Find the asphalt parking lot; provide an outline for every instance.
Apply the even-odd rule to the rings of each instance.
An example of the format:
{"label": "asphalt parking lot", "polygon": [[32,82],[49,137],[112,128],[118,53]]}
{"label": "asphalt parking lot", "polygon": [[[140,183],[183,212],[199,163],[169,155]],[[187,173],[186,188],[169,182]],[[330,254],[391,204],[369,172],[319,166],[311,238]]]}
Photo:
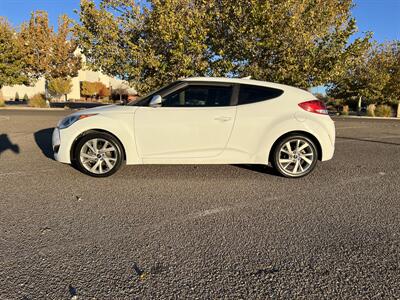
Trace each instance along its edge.
{"label": "asphalt parking lot", "polygon": [[0,110],[0,299],[162,299],[169,298],[194,299],[238,298],[261,299],[269,298],[346,299],[400,299],[400,121],[336,119],[337,133],[336,153],[333,160],[319,164],[312,174],[302,179],[292,180],[276,176],[269,169],[228,165],[184,166],[159,165],[149,166],[125,166],[111,178],[97,179],[86,176],[69,166],[54,161],[51,157],[51,129],[61,117],[69,113],[64,111],[24,111]]}

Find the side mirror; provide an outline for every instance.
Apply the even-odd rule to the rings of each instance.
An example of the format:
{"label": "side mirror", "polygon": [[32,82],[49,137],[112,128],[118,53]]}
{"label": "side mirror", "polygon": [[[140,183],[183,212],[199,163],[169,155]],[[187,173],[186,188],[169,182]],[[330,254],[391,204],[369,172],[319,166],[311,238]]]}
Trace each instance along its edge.
{"label": "side mirror", "polygon": [[161,107],[162,101],[162,97],[160,95],[157,95],[153,96],[149,104],[150,107]]}

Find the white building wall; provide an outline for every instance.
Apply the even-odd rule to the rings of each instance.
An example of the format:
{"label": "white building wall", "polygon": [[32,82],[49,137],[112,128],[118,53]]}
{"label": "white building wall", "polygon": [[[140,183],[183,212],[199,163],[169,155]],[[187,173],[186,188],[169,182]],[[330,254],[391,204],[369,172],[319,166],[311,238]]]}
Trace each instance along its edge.
{"label": "white building wall", "polygon": [[[109,89],[111,87],[114,89],[122,86],[125,88],[129,87],[128,83],[118,79],[106,75],[100,72],[96,72],[86,69],[84,66],[78,73],[77,77],[72,78],[72,91],[68,95],[68,99],[73,100],[79,100],[81,96],[80,95],[80,81],[100,82],[99,81],[106,85]],[[31,86],[18,85],[12,86],[5,86],[1,89],[3,96],[6,100],[14,100],[16,92],[18,92],[20,98],[22,99],[26,93],[30,97],[38,93],[45,93],[45,86],[46,82],[44,78],[42,78],[37,81],[35,85]],[[82,61],[82,65],[85,66],[86,58],[81,52],[79,48],[77,48],[74,54],[77,56],[81,56]],[[136,94],[136,91],[133,89],[129,89],[130,93]],[[59,98],[64,100],[64,97]]]}
{"label": "white building wall", "polygon": [[[81,96],[80,95],[80,81],[101,82],[108,87],[112,87],[114,89],[123,86],[128,87],[127,83],[121,80],[105,75],[100,72],[96,72],[88,70],[80,70],[77,77],[72,78],[72,91],[68,95],[68,100],[79,100]],[[3,96],[6,100],[14,100],[17,91],[21,100],[26,93],[30,97],[38,93],[45,93],[45,80],[46,79],[42,78],[37,81],[35,85],[31,86],[18,85],[12,86],[5,86],[1,89]],[[64,100],[64,96],[59,99]]]}
{"label": "white building wall", "polygon": [[18,92],[20,100],[21,99],[23,98],[25,94],[29,97],[31,97],[36,94],[39,93],[44,93],[45,89],[45,79],[43,78],[37,81],[35,85],[31,86],[19,85],[9,86],[5,86],[1,89],[3,96],[5,100],[14,100],[15,98],[16,93]]}

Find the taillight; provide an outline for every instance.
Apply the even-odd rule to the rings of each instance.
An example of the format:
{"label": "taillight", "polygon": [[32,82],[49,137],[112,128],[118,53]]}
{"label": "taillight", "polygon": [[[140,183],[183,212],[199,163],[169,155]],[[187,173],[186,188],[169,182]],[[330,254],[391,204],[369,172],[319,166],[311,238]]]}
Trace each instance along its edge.
{"label": "taillight", "polygon": [[301,108],[309,112],[313,112],[314,113],[327,115],[328,113],[326,106],[324,102],[319,100],[313,100],[304,102],[298,104]]}

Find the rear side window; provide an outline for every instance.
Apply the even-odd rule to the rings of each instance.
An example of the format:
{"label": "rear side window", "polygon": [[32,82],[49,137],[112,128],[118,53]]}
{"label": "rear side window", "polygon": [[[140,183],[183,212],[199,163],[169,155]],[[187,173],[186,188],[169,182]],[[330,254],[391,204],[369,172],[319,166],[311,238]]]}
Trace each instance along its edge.
{"label": "rear side window", "polygon": [[241,105],[254,103],[263,101],[275,98],[280,96],[284,93],[283,92],[282,90],[273,88],[257,86],[253,85],[241,85],[239,94],[238,105]]}

